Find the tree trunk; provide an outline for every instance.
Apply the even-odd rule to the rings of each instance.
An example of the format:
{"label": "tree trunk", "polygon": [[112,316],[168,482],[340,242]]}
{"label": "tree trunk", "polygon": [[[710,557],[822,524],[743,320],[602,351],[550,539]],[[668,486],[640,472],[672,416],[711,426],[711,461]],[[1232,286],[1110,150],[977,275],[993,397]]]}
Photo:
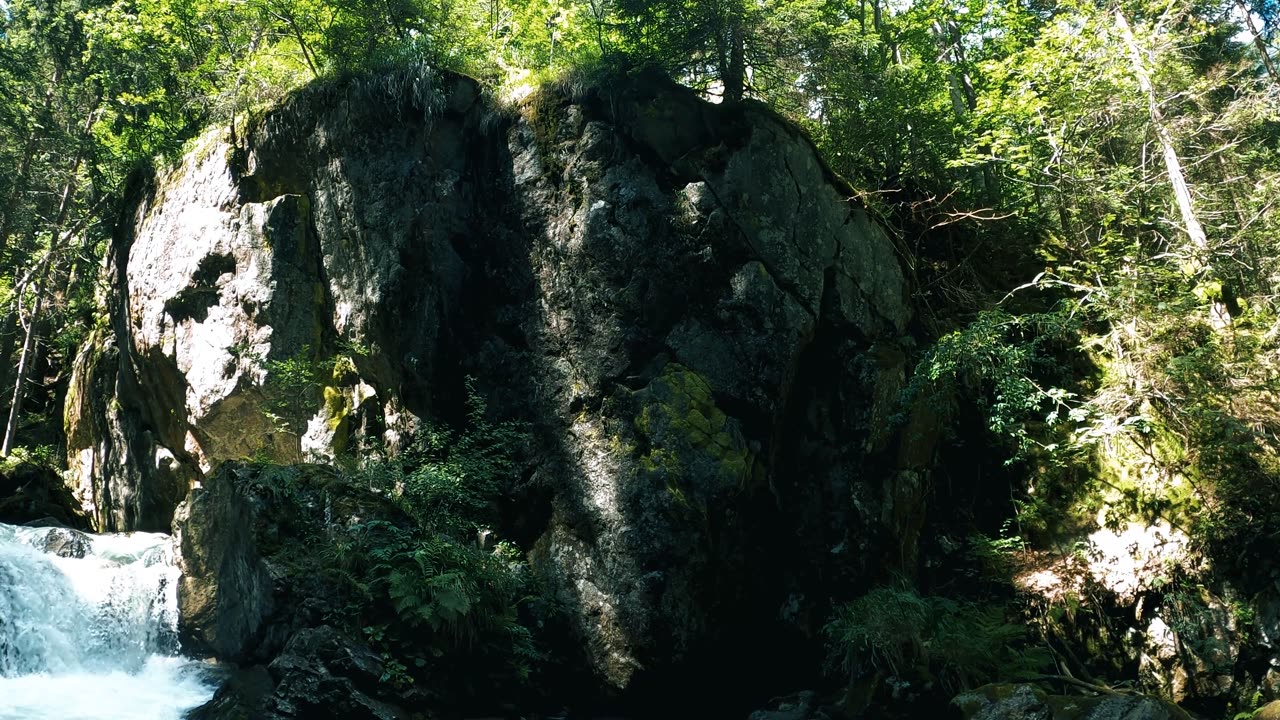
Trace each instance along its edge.
{"label": "tree trunk", "polygon": [[44,299],[45,289],[42,282],[36,286],[36,301],[27,325],[25,338],[17,370],[12,399],[4,435],[3,444],[0,448],[0,457],[7,457],[12,450],[26,387],[26,376],[34,362],[38,327]]}
{"label": "tree trunk", "polygon": [[[1151,121],[1155,134],[1160,145],[1167,173],[1189,242],[1189,249],[1192,260],[1193,272],[1199,272],[1209,267],[1210,249],[1205,232],[1195,212],[1193,199],[1170,133],[1165,123],[1137,41],[1130,26],[1121,10],[1115,9],[1116,23],[1127,46],[1133,71],[1140,89],[1146,97]],[[1231,325],[1231,317],[1221,298],[1212,299],[1210,308],[1211,320],[1215,327],[1223,328]]]}
{"label": "tree trunk", "polygon": [[318,64],[310,47],[307,43],[301,28],[291,14],[279,14],[273,13],[275,17],[285,23],[293,35],[299,46],[299,49],[308,68],[311,72],[314,78],[319,78]]}
{"label": "tree trunk", "polygon": [[[952,106],[958,120],[962,121],[977,110],[977,95],[966,68],[967,64],[963,50],[958,25],[952,21],[947,21],[945,29],[941,21],[935,20],[931,26],[937,41],[940,59],[950,59],[948,78]],[[971,168],[971,181],[983,196],[985,201],[993,205],[998,204],[999,198],[998,182],[990,162],[984,162],[981,166]],[[991,155],[990,144],[981,144],[977,150],[984,155]]]}
{"label": "tree trunk", "polygon": [[741,18],[732,18],[730,22],[726,63],[722,69],[721,80],[724,87],[724,103],[736,103],[742,100],[745,93],[746,68],[745,63],[745,41]]}
{"label": "tree trunk", "polygon": [[1237,0],[1236,5],[1243,15],[1248,29],[1255,45],[1261,57],[1266,72],[1273,83],[1280,79],[1275,68],[1267,47],[1255,24],[1250,10],[1242,0]]}
{"label": "tree trunk", "polygon": [[[0,447],[0,457],[5,457],[11,451],[25,393],[27,375],[35,361],[35,345],[38,340],[38,328],[48,286],[47,280],[54,253],[62,239],[62,229],[66,222],[77,185],[78,172],[84,157],[83,144],[78,151],[70,170],[59,204],[59,209],[50,233],[50,251],[41,262],[43,266],[35,283],[36,300],[26,330],[26,334],[14,382],[14,388],[3,443]],[[96,102],[94,109],[89,112],[85,127],[86,136],[91,128],[97,111]],[[17,287],[17,292],[22,292],[22,287]]]}
{"label": "tree trunk", "polygon": [[882,65],[888,63],[888,56],[884,53],[888,48],[888,42],[882,24],[883,19],[882,16],[883,11],[881,4],[882,0],[871,0],[873,13],[873,28],[879,40],[879,57]]}
{"label": "tree trunk", "polygon": [[11,381],[11,370],[10,359],[14,352],[17,335],[17,311],[16,306],[5,312],[3,319],[0,323],[0,388],[8,388]]}

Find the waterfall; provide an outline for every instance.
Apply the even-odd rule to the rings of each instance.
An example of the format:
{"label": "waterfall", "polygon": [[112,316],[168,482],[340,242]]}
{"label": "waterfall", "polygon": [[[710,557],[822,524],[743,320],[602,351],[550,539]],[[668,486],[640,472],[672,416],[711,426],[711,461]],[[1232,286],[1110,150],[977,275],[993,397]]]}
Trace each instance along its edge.
{"label": "waterfall", "polygon": [[179,720],[188,710],[208,700],[214,689],[203,664],[180,657],[176,630],[178,569],[174,566],[172,545],[167,535],[143,533],[90,536],[65,529],[18,527],[0,523],[0,720]]}

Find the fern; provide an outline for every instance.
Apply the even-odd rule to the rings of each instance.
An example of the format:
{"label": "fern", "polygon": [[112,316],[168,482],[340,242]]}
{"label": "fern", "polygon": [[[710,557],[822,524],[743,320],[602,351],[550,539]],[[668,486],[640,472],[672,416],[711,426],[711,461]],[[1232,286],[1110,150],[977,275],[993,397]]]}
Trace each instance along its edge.
{"label": "fern", "polygon": [[914,675],[937,680],[951,690],[991,681],[1021,679],[1038,673],[1048,661],[1047,654],[1036,648],[1019,648],[1027,636],[1024,626],[1008,622],[1001,607],[939,597],[923,597],[908,589],[882,587],[838,608],[826,631],[834,659],[852,679],[876,671],[902,676]]}
{"label": "fern", "polygon": [[398,457],[374,452],[352,476],[353,483],[384,491],[413,522],[369,521],[338,529],[353,583],[363,586],[375,601],[355,619],[365,628],[378,628],[375,645],[405,669],[392,674],[395,682],[404,684],[440,658],[449,657],[449,668],[461,668],[461,662],[473,657],[488,674],[504,666],[519,679],[527,676],[540,657],[528,628],[520,623],[518,607],[529,599],[521,555],[510,543],[502,542],[490,552],[475,542],[477,528],[491,525],[494,499],[517,471],[516,455],[526,441],[524,432],[517,424],[488,422],[486,406],[469,381],[467,423],[459,429],[428,425],[415,435]]}

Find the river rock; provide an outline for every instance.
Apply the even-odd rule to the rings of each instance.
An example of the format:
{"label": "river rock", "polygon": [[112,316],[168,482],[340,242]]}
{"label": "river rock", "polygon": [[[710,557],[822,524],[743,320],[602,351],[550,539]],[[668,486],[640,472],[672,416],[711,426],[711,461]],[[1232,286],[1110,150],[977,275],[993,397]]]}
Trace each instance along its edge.
{"label": "river rock", "polygon": [[185,720],[276,720],[277,716],[269,709],[270,697],[274,690],[275,683],[268,671],[263,666],[252,666],[245,669],[231,669],[218,678],[219,688],[210,701],[188,713]]}
{"label": "river rock", "polygon": [[793,696],[776,701],[775,708],[754,711],[748,716],[748,720],[816,720],[820,718],[824,719],[829,716],[816,706],[816,694],[811,691],[803,691]]}
{"label": "river rock", "polygon": [[93,542],[91,537],[81,532],[64,528],[54,528],[47,533],[44,540],[42,549],[46,552],[54,554],[60,557],[80,559],[91,553]]}
{"label": "river rock", "polygon": [[[178,591],[180,630],[188,650],[214,655],[226,661],[244,661],[250,651],[259,645],[259,633],[273,609],[272,585],[266,566],[260,558],[255,537],[258,507],[239,482],[227,480],[193,491],[189,499],[178,508],[173,527],[175,542],[179,550],[178,563],[182,571]],[[228,466],[227,472],[239,469]]]}
{"label": "river rock", "polygon": [[353,718],[376,720],[407,720],[408,714],[392,705],[374,699],[365,693],[376,692],[383,670],[381,659],[366,646],[353,641],[327,626],[299,631],[289,642],[280,656],[271,663],[268,670],[277,683],[269,702],[278,717],[287,718],[326,720],[347,720]]}
{"label": "river rock", "polygon": [[1171,620],[1158,616],[1150,621],[1142,638],[1143,648],[1139,661],[1139,675],[1151,689],[1172,698],[1176,702],[1202,701],[1229,697],[1236,687],[1235,670],[1241,647],[1235,616],[1223,601],[1204,589],[1194,601],[1172,604],[1163,611]]}

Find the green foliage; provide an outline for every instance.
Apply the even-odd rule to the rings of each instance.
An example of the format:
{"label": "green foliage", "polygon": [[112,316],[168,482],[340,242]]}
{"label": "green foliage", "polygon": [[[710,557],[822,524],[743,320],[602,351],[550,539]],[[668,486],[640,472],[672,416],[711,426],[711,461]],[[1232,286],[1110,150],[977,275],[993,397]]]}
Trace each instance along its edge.
{"label": "green foliage", "polygon": [[59,471],[62,467],[63,462],[59,448],[48,445],[40,445],[32,447],[18,446],[11,449],[10,453],[0,460],[0,474],[9,474],[18,466],[24,464],[31,464]]}
{"label": "green foliage", "polygon": [[1039,673],[1047,663],[1049,657],[1035,648],[1025,646],[1027,635],[1025,627],[1008,622],[1002,607],[940,597],[919,595],[908,589],[880,587],[837,609],[825,630],[834,662],[853,679],[874,672],[940,683],[951,691],[997,680],[1012,681]]}
{"label": "green foliage", "polygon": [[[994,566],[1060,529],[1160,518],[1186,528],[1219,570],[1262,586],[1280,577],[1272,549],[1280,539],[1280,244],[1280,104],[1263,58],[1222,4],[1178,2],[846,2],[842,0],[343,0],[7,0],[0,11],[0,166],[13,170],[0,176],[0,301],[10,342],[31,327],[49,373],[23,385],[43,394],[31,417],[56,416],[56,387],[89,328],[101,322],[95,279],[129,171],[179,153],[210,122],[243,128],[244,119],[310,82],[314,89],[290,97],[328,101],[341,91],[371,105],[412,94],[416,110],[437,113],[439,69],[462,69],[519,98],[548,78],[592,78],[591,69],[654,64],[710,97],[762,100],[806,127],[832,169],[893,232],[926,330],[938,339],[924,352],[906,390],[906,402],[976,403],[1022,484],[1010,493],[1016,516],[975,551]],[[388,682],[401,686],[425,673],[413,648],[503,647],[516,656],[528,652],[512,613],[523,587],[511,557],[477,549],[474,536],[494,522],[494,505],[524,440],[519,427],[491,423],[474,391],[466,428],[424,427],[398,455],[372,452],[355,472],[355,481],[393,498],[412,523],[354,527],[332,550],[346,565],[388,661]],[[256,360],[266,374],[267,406],[279,429],[298,434],[315,411],[341,401],[341,376],[374,349],[341,346],[335,354]],[[884,664],[921,664],[959,680],[934,648],[950,623],[982,625],[971,607],[903,594],[872,599],[926,621],[915,638],[883,617],[858,631],[849,616],[839,621]],[[556,135],[547,93],[526,107],[540,145]],[[1173,190],[1185,184],[1206,237],[1193,240]],[[257,490],[284,500],[301,490],[282,475]],[[1263,41],[1274,38],[1274,12],[1264,8]],[[1163,161],[1181,155],[1183,177],[1175,179]],[[1122,11],[1134,37],[1118,28]],[[18,348],[0,366],[16,367]]]}
{"label": "green foliage", "polygon": [[423,669],[462,655],[486,660],[490,674],[509,673],[517,679],[526,678],[539,657],[529,629],[520,620],[519,609],[527,600],[532,587],[518,549],[506,542],[487,543],[494,500],[516,471],[516,459],[527,441],[524,432],[512,422],[491,423],[485,402],[469,379],[466,424],[458,431],[434,425],[416,434],[405,450],[395,456],[372,454],[352,476],[352,482],[388,493],[413,521],[408,527],[382,520],[370,520],[348,528],[336,551],[350,572],[366,606],[358,614],[365,625],[383,627],[378,638],[385,650],[405,663],[391,680],[400,684],[422,675]]}
{"label": "green foliage", "polygon": [[526,433],[519,424],[511,422],[493,423],[488,420],[486,402],[475,389],[473,379],[466,380],[467,396],[467,426],[462,433],[437,425],[429,425],[419,430],[399,453],[392,457],[373,455],[358,472],[368,485],[391,493],[406,511],[424,527],[441,532],[462,535],[474,532],[490,521],[491,501],[516,471],[515,457],[527,442]]}
{"label": "green foliage", "polygon": [[1015,315],[999,310],[981,311],[973,321],[961,329],[943,336],[921,358],[904,393],[908,404],[918,398],[947,398],[959,389],[978,393],[982,399],[991,432],[1000,439],[1010,443],[1014,451],[1009,462],[1023,458],[1035,448],[1057,449],[1057,445],[1050,447],[1040,429],[1051,428],[1064,421],[1080,422],[1086,415],[1074,392],[1052,384],[1070,382],[1071,378],[1060,372],[1059,352],[1070,345],[1078,326],[1073,315],[1065,310]]}
{"label": "green foliage", "polygon": [[528,675],[529,667],[523,663],[534,654],[529,632],[520,624],[516,613],[526,587],[520,566],[507,545],[491,553],[452,536],[405,530],[383,521],[371,521],[351,528],[350,538],[361,557],[361,579],[370,599],[386,598],[395,646],[416,658],[425,652],[434,658],[458,651],[490,653],[505,658],[518,676]]}
{"label": "green foliage", "polygon": [[307,419],[315,411],[322,387],[318,368],[319,362],[313,357],[309,348],[305,347],[298,355],[282,359],[265,360],[266,378],[264,386],[269,416],[280,431],[287,431],[299,435],[305,431]]}
{"label": "green foliage", "polygon": [[[489,421],[484,401],[468,381],[468,415],[458,428],[439,427],[419,434],[402,454],[372,453],[359,468],[345,470],[260,464],[242,487],[274,508],[276,536],[259,539],[260,545],[296,574],[322,576],[346,601],[328,620],[364,637],[384,659],[383,683],[399,691],[413,686],[446,703],[474,693],[518,692],[541,660],[528,610],[538,592],[519,549],[507,541],[497,541],[488,529],[499,491],[510,483],[527,438],[515,424]],[[293,376],[302,381],[309,373],[301,370]]]}

